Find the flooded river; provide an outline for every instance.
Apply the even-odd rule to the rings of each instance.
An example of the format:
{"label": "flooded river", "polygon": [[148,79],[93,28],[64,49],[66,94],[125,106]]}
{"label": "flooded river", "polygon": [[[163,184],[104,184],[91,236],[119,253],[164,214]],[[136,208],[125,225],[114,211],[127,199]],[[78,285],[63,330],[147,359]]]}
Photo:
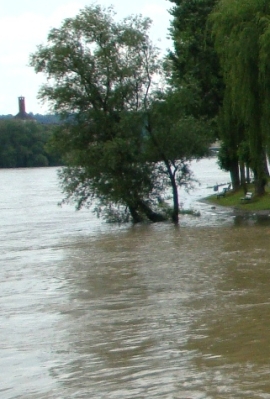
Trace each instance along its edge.
{"label": "flooded river", "polygon": [[182,193],[183,203],[201,211],[201,217],[182,216],[178,229],[169,223],[150,225],[109,225],[93,216],[89,210],[76,211],[70,206],[59,208],[56,204],[63,198],[57,185],[56,168],[8,170],[0,170],[1,191],[0,196],[0,255],[1,269],[0,292],[0,399],[108,399],[187,399],[270,398],[270,222],[236,217],[227,210],[214,209],[197,200],[212,192],[207,186],[228,181],[228,175],[218,170],[212,157],[194,165],[195,174],[201,181],[201,186],[189,195]]}

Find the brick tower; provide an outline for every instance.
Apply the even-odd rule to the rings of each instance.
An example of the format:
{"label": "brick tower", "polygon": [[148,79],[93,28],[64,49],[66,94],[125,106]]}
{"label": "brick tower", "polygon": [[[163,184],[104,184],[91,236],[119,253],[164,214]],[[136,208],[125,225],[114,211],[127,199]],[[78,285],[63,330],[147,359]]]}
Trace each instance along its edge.
{"label": "brick tower", "polygon": [[20,96],[19,98],[18,96],[19,108],[19,112],[15,117],[15,119],[30,120],[34,120],[34,118],[28,114],[26,113],[25,104],[25,97]]}

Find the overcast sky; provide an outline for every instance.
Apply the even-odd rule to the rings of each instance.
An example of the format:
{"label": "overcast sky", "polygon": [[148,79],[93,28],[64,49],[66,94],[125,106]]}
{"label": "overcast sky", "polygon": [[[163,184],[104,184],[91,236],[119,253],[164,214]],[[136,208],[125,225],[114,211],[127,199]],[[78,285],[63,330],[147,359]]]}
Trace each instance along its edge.
{"label": "overcast sky", "polygon": [[[50,28],[59,26],[64,18],[75,16],[79,10],[92,3],[90,1],[80,0],[7,0],[1,2],[0,15],[0,45],[1,51],[0,74],[0,83],[1,87],[0,94],[0,115],[10,114],[14,115],[18,113],[18,96],[24,96],[26,100],[26,111],[36,113],[46,113],[47,108],[39,103],[37,99],[37,93],[41,83],[45,80],[44,76],[35,74],[33,68],[29,67],[29,54],[35,51],[38,44],[46,43],[47,34]],[[150,17],[153,21],[151,36],[154,42],[164,51],[171,46],[168,36],[168,31],[170,16],[168,11],[172,5],[168,0],[137,0],[133,1],[123,0],[101,0],[93,3],[106,6],[113,5],[117,14],[121,18],[133,14],[140,13],[144,16]]]}

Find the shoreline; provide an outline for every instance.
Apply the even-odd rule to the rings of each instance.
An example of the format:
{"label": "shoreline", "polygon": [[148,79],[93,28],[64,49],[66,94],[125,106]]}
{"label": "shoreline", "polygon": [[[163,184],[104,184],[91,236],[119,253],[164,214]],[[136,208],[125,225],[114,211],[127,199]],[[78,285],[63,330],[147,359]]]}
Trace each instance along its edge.
{"label": "shoreline", "polygon": [[198,201],[209,205],[211,209],[214,209],[219,208],[225,210],[231,211],[232,214],[236,216],[265,216],[270,217],[270,209],[261,210],[257,210],[241,209],[236,206],[232,206],[220,205],[212,202],[207,198],[203,198]]}

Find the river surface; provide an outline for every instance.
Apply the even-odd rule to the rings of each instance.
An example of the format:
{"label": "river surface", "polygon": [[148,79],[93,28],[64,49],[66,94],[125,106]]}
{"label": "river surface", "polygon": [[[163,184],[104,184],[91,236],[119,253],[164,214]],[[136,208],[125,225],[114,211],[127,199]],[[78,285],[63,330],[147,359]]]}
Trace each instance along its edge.
{"label": "river surface", "polygon": [[194,163],[193,168],[202,185],[190,194],[181,193],[183,204],[201,211],[201,217],[181,216],[180,228],[169,223],[142,225],[109,225],[98,219],[88,210],[77,212],[71,206],[57,207],[62,195],[58,186],[56,168],[0,170],[0,271],[0,399],[108,399],[187,399],[270,398],[270,221],[236,217],[229,210],[217,209],[197,200],[213,192],[208,187],[216,183],[227,183],[228,175],[217,168],[215,157]]}

